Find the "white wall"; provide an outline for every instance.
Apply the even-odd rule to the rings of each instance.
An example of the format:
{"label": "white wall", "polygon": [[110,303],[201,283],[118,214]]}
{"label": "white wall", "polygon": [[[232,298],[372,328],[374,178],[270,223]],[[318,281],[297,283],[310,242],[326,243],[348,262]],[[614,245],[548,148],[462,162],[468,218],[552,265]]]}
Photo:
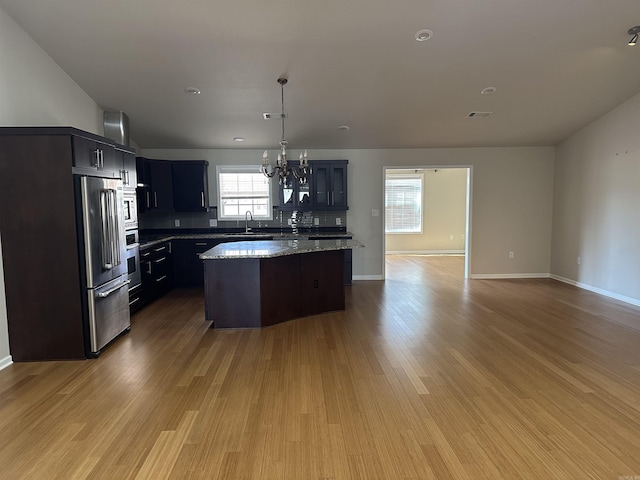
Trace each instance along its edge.
{"label": "white wall", "polygon": [[552,259],[551,273],[563,280],[640,305],[640,136],[638,132],[638,119],[640,115],[640,95],[636,95],[610,112],[573,135],[557,147],[554,196]]}
{"label": "white wall", "polygon": [[[0,10],[0,126],[41,125],[57,125],[71,126],[99,134],[103,134],[102,119],[103,111],[7,14],[1,7]],[[5,292],[2,264],[0,260],[0,368],[10,361],[9,353]],[[0,161],[10,161],[1,157]]]}
{"label": "white wall", "polygon": [[[354,277],[359,278],[381,278],[384,271],[383,232],[384,228],[383,217],[372,217],[372,209],[384,211],[383,184],[383,167],[457,166],[472,167],[471,263],[470,272],[473,277],[498,276],[529,276],[548,275],[550,270],[554,147],[525,147],[521,148],[481,148],[308,150],[311,159],[349,159],[348,193],[350,209],[347,216],[347,227],[366,248],[354,250]],[[218,150],[187,150],[143,149],[142,155],[149,158],[170,159],[207,159],[211,165],[243,164],[260,164],[263,150],[222,149]],[[210,194],[215,198],[215,169],[210,167]],[[515,251],[514,259],[508,259],[508,251]]]}
{"label": "white wall", "polygon": [[386,234],[386,253],[435,253],[439,252],[458,253],[463,253],[465,246],[466,224],[466,209],[467,169],[445,168],[433,169],[397,170],[388,169],[387,174],[413,172],[423,175],[422,224],[422,232],[405,234]]}

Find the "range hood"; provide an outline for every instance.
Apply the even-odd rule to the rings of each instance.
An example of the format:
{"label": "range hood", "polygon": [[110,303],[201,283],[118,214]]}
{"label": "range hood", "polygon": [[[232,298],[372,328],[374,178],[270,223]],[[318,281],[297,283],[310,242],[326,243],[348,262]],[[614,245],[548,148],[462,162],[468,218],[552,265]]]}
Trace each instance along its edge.
{"label": "range hood", "polygon": [[104,111],[103,119],[104,129],[104,136],[115,141],[116,143],[130,147],[129,118],[125,113],[120,111]]}

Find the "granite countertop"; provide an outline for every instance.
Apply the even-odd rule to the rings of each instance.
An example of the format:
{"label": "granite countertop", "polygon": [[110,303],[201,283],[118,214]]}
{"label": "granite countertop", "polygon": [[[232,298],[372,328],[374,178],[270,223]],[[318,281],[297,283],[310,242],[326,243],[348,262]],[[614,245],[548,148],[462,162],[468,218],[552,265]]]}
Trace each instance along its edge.
{"label": "granite countertop", "polygon": [[245,239],[252,242],[262,240],[296,240],[321,239],[324,237],[329,237],[333,239],[337,237],[346,238],[352,237],[351,232],[333,232],[311,233],[302,233],[298,234],[290,233],[272,233],[254,232],[248,233],[240,232],[238,233],[207,233],[161,234],[144,237],[140,239],[140,247],[144,249],[162,242],[177,239],[192,239],[196,240],[221,239],[227,239],[235,241],[238,239]]}
{"label": "granite countertop", "polygon": [[232,242],[220,244],[200,254],[200,260],[231,259],[256,258],[270,258],[304,253],[350,249],[364,247],[359,241],[351,239],[309,240],[305,239],[299,240],[265,240]]}

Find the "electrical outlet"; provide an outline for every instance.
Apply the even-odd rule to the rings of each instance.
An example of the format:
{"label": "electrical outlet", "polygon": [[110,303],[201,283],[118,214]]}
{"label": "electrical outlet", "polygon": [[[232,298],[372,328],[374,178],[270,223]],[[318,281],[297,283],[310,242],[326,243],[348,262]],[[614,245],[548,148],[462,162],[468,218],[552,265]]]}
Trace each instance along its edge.
{"label": "electrical outlet", "polygon": [[216,227],[217,225],[217,219],[209,219],[209,226],[212,227]]}
{"label": "electrical outlet", "polygon": [[452,233],[450,236],[450,240],[454,240],[454,236]]}
{"label": "electrical outlet", "polygon": [[581,258],[579,255],[577,258],[577,264],[580,265],[581,263]]}
{"label": "electrical outlet", "polygon": [[319,226],[320,222],[320,219],[317,217],[315,217],[314,220],[314,224],[315,226]]}
{"label": "electrical outlet", "polygon": [[373,209],[372,212],[372,216],[375,217],[379,217],[379,210],[377,209]]}
{"label": "electrical outlet", "polygon": [[508,255],[509,260],[510,259],[513,259],[514,257],[514,252],[512,251],[510,251]]}
{"label": "electrical outlet", "polygon": [[337,219],[336,217],[336,225],[342,225],[342,220],[339,216]]}
{"label": "electrical outlet", "polygon": [[174,222],[174,226],[176,227],[180,227],[180,221],[179,219],[175,219]]}

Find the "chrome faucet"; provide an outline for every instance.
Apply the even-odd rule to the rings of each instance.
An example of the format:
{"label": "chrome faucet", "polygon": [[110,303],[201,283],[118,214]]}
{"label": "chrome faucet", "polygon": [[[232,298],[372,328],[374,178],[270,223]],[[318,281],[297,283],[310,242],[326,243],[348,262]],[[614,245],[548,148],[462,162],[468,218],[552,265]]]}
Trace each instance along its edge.
{"label": "chrome faucet", "polygon": [[248,219],[249,217],[252,222],[253,220],[253,219],[251,211],[246,211],[245,214],[245,233],[250,233],[251,230],[248,225]]}

